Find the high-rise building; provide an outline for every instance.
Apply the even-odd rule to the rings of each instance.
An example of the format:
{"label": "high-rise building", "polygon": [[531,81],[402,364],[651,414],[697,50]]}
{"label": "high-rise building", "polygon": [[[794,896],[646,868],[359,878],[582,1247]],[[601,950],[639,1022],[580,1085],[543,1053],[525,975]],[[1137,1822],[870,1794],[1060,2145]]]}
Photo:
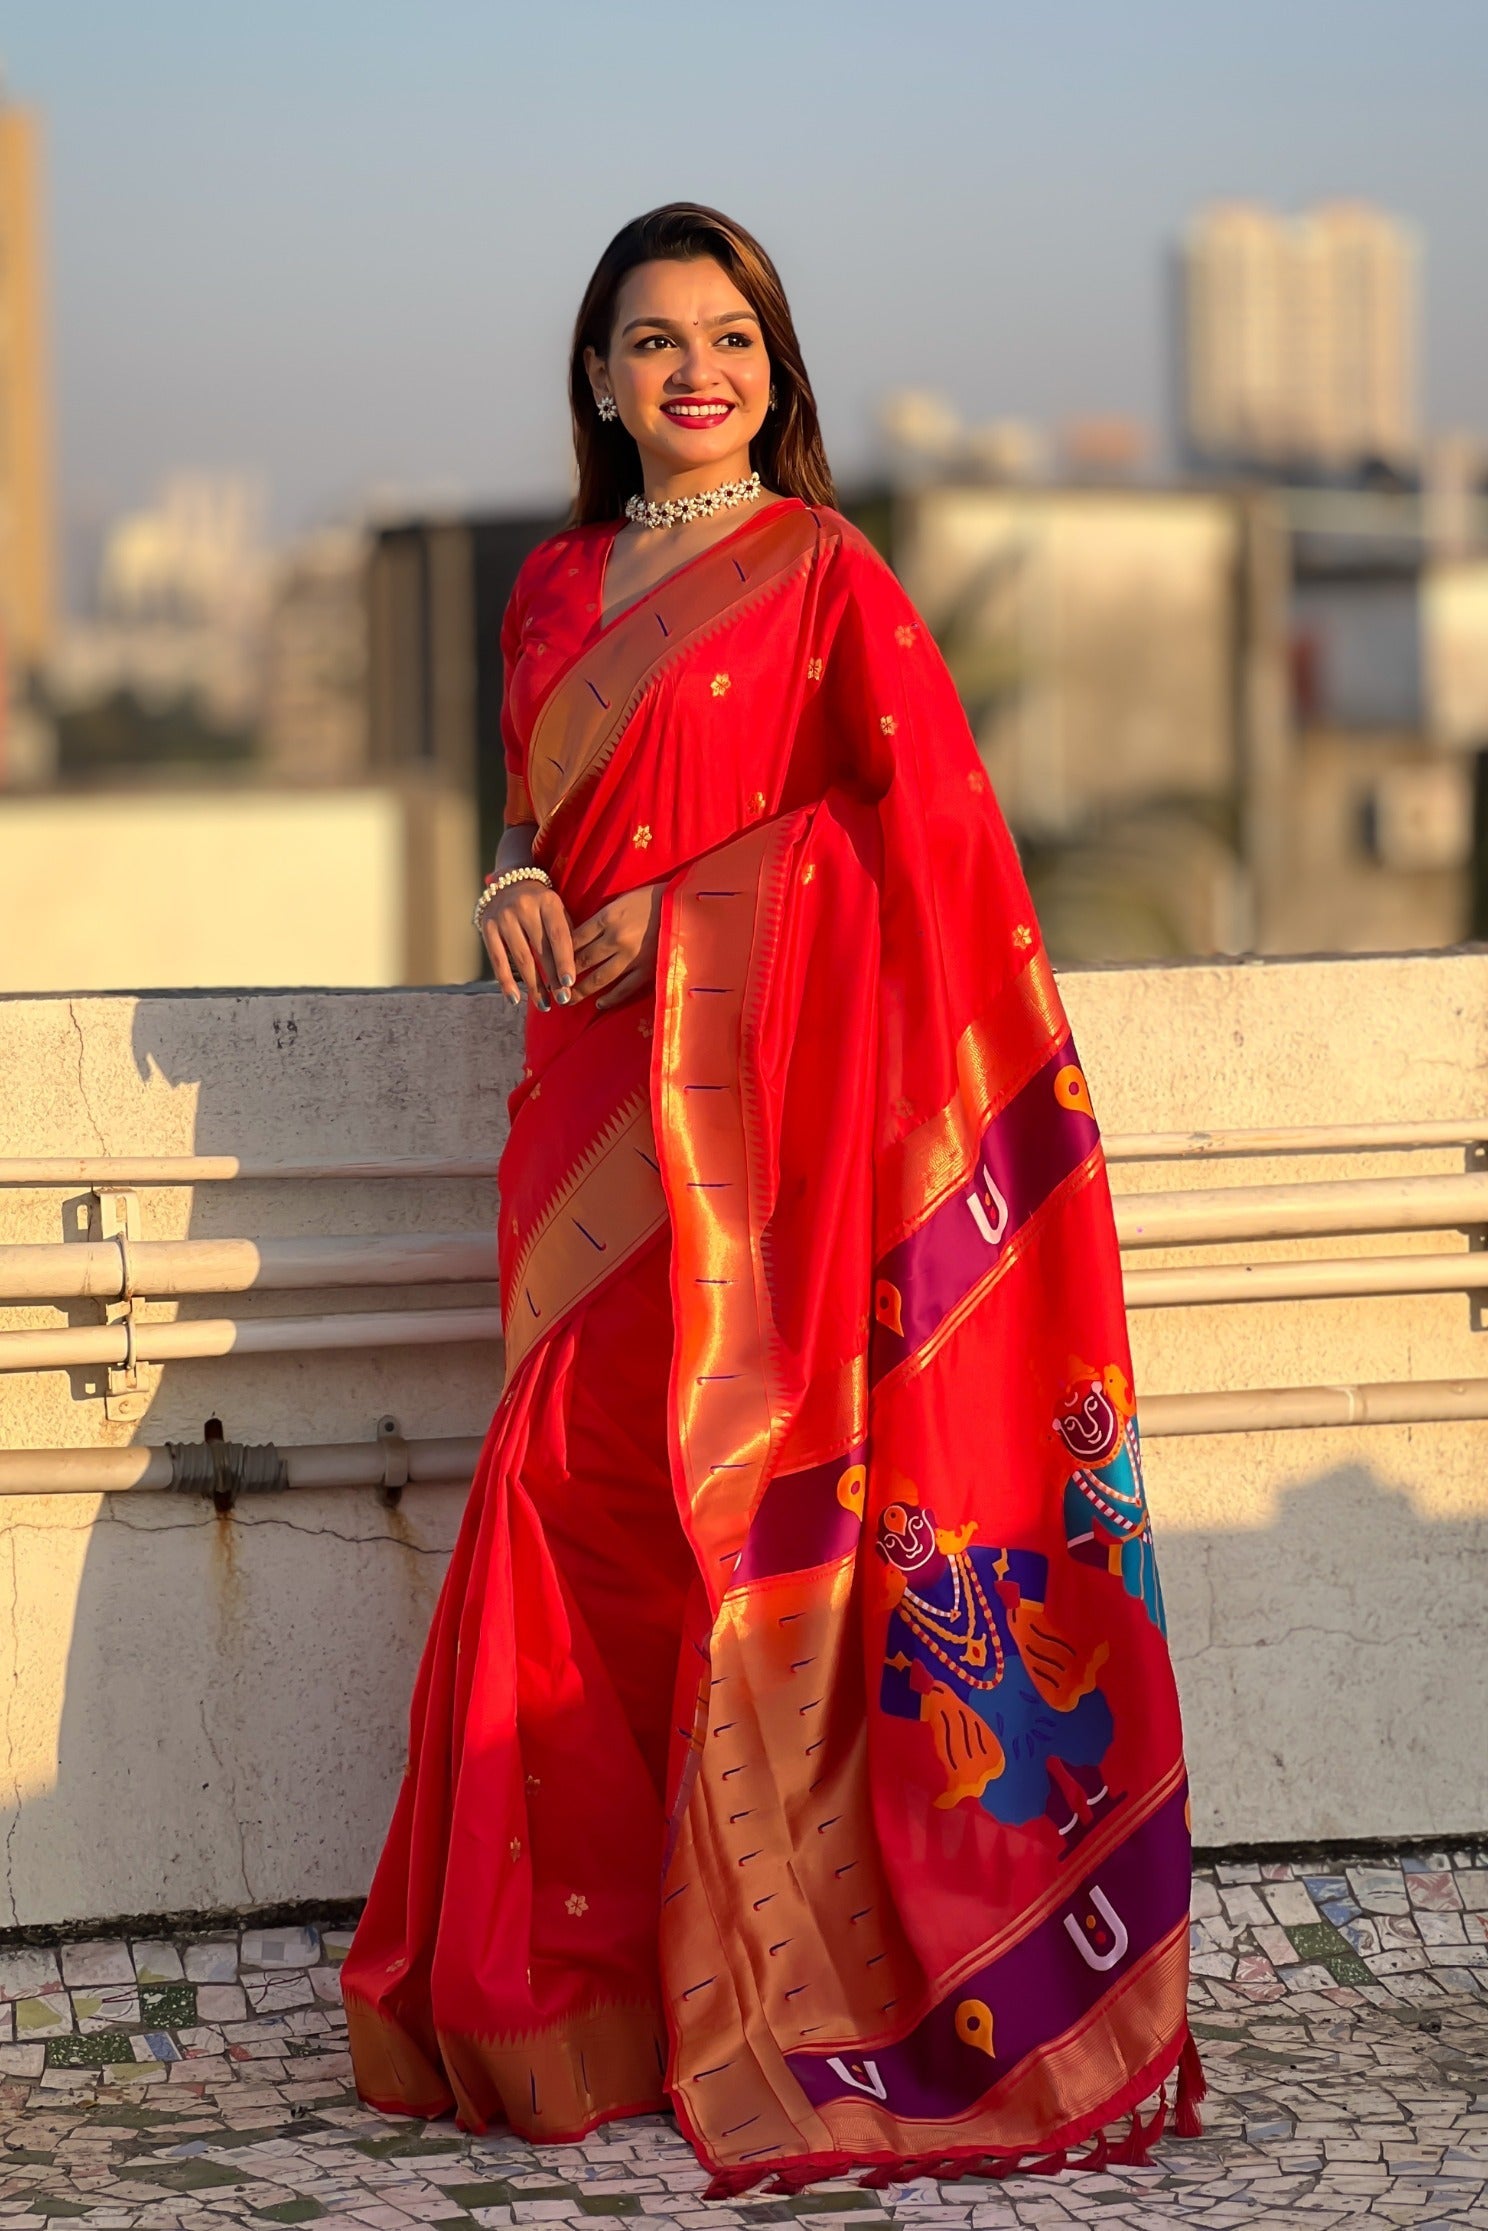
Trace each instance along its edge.
{"label": "high-rise building", "polygon": [[52,483],[49,395],[45,362],[43,260],[40,214],[40,151],[38,121],[32,113],[6,102],[0,90],[0,644],[13,689],[40,666],[50,648],[54,618]]}
{"label": "high-rise building", "polygon": [[1370,463],[1409,469],[1418,448],[1415,390],[1416,319],[1415,244],[1406,227],[1366,205],[1340,201],[1289,219],[1249,202],[1215,205],[1193,220],[1181,253],[1180,325],[1185,447],[1191,463],[1209,467],[1346,474]]}

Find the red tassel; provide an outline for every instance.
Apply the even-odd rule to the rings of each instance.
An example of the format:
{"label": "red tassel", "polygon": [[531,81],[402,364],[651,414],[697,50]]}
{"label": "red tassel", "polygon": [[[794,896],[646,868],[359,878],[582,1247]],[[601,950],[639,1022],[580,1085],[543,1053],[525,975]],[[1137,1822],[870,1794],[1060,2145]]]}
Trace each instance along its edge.
{"label": "red tassel", "polygon": [[1167,2113],[1167,2098],[1165,2087],[1159,2096],[1159,2104],[1149,2122],[1144,2127],[1139,2110],[1134,2111],[1131,2126],[1125,2138],[1110,2148],[1109,2161],[1112,2166],[1147,2166],[1152,2148],[1165,2128]]}
{"label": "red tassel", "polygon": [[999,2181],[1022,2173],[1024,2154],[985,2155],[967,2172],[984,2181]]}
{"label": "red tassel", "polygon": [[1073,2170],[1099,2172],[1107,2168],[1109,2157],[1109,2142],[1105,2132],[1101,2131],[1097,2135],[1091,2150],[1087,2155],[1074,2161],[1070,2165]]}
{"label": "red tassel", "polygon": [[1138,2145],[1142,2127],[1140,2113],[1134,2110],[1129,2129],[1125,2137],[1110,2146],[1108,2153],[1108,2163],[1113,2166],[1132,2165],[1136,2159],[1135,2149]]}
{"label": "red tassel", "polygon": [[1188,2029],[1179,2063],[1174,2131],[1179,2138],[1197,2138],[1203,2135],[1203,2122],[1198,2107],[1207,2095],[1207,2082],[1192,2031]]}
{"label": "red tassel", "polygon": [[706,2200],[725,2200],[735,2198],[762,2184],[771,2173],[769,2164],[756,2168],[736,2167],[717,2170],[704,2194]]}
{"label": "red tassel", "polygon": [[928,2159],[922,2163],[917,2172],[921,2176],[933,2179],[938,2182],[958,2182],[976,2171],[977,2156],[964,2154],[957,2156],[946,2156]]}
{"label": "red tassel", "polygon": [[1031,2160],[1025,2165],[1019,2174],[1038,2176],[1055,2176],[1063,2173],[1068,2165],[1067,2151],[1061,2151]]}
{"label": "red tassel", "polygon": [[791,2197],[797,2196],[814,2184],[836,2178],[854,2166],[852,2157],[845,2154],[815,2156],[791,2166],[782,2167],[764,2188],[770,2194]]}
{"label": "red tassel", "polygon": [[921,2155],[879,2165],[866,2171],[858,2180],[859,2187],[869,2189],[885,2189],[890,2183],[930,2178],[940,2181],[954,2181],[973,2172],[975,2157]]}

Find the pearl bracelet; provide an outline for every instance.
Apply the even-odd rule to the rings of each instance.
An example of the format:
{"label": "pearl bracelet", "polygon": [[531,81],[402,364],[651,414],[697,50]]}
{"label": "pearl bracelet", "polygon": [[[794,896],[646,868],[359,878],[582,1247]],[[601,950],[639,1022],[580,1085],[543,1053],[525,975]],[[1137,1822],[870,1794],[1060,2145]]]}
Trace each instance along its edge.
{"label": "pearl bracelet", "polygon": [[554,886],[546,871],[535,865],[517,867],[489,876],[473,910],[472,923],[477,930],[481,929],[487,910],[507,888],[524,881],[535,881],[550,889]]}

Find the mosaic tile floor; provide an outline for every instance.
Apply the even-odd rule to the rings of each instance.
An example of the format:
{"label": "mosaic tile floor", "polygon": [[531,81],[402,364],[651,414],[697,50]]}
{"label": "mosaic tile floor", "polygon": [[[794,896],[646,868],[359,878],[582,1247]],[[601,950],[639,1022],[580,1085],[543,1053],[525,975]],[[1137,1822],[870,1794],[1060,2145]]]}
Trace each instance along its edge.
{"label": "mosaic tile floor", "polygon": [[641,2216],[641,2231],[715,2231],[796,2220],[825,2231],[851,2210],[857,2231],[880,2225],[999,2227],[1324,2227],[1386,2224],[1488,2231],[1488,1851],[1312,1868],[1233,1864],[1200,1871],[1194,1884],[1194,2018],[1211,2080],[1204,2139],[1161,2143],[1151,2167],[1052,2179],[897,2185],[885,2194],[838,2182],[801,2195],[703,2204],[704,2173],[666,2120],[617,2123],[578,2147],[534,2148],[508,2137],[468,2140],[447,2124],[388,2122],[360,2107],[351,2090],[337,1983],[347,1932],[298,1928],[163,1941],[110,1941],[0,1952],[0,2231],[46,2231],[61,2220],[119,2231],[206,2231],[206,2227],[315,2224],[325,2231],[578,2225],[595,2216]]}

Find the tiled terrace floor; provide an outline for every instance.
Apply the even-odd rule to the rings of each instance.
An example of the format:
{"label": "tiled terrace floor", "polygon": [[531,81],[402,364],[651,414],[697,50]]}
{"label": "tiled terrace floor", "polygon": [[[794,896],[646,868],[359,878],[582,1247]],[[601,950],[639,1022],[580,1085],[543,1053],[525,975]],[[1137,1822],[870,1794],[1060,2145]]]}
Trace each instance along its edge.
{"label": "tiled terrace floor", "polygon": [[468,2140],[449,2126],[386,2122],[359,2106],[351,2090],[336,1972],[346,1934],[306,1929],[0,1953],[0,2231],[39,2231],[61,2219],[123,2231],[313,2223],[328,2231],[578,2224],[593,2216],[640,2215],[644,2231],[714,2231],[794,2219],[824,2228],[850,2210],[863,2231],[873,2225],[1165,2227],[1488,2226],[1488,1851],[1336,1868],[1226,1865],[1200,1873],[1194,1887],[1194,2013],[1211,2085],[1203,2140],[1163,2142],[1151,2167],[1051,2179],[900,2185],[885,2194],[838,2182],[790,2200],[764,2195],[704,2205],[705,2176],[670,2124],[657,2119],[614,2125],[577,2148],[534,2148],[507,2137]]}

